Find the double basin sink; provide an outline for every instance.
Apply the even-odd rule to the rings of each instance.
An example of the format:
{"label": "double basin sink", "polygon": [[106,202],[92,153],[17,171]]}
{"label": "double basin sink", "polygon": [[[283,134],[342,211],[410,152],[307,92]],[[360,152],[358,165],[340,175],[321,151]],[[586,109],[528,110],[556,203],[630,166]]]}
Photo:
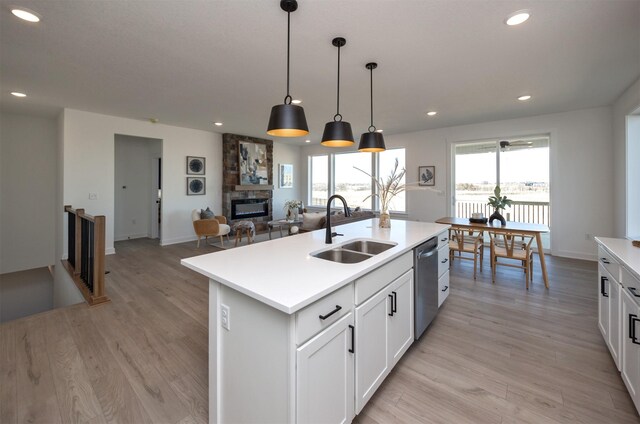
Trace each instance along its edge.
{"label": "double basin sink", "polygon": [[371,240],[355,240],[328,250],[312,253],[311,256],[335,262],[349,264],[358,263],[363,261],[394,247],[398,243],[388,242],[382,242]]}

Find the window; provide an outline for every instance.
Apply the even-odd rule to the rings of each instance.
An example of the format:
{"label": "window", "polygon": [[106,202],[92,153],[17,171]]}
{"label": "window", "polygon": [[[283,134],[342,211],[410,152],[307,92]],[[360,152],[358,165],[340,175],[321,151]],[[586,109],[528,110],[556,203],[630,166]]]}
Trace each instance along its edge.
{"label": "window", "polygon": [[310,173],[309,171],[310,179],[309,187],[310,187],[309,205],[318,206],[325,206],[329,196],[328,171],[329,158],[327,154],[320,156],[311,156],[309,159]]}
{"label": "window", "polygon": [[[404,168],[406,169],[405,162],[405,148],[393,149],[386,150],[378,154],[378,159],[379,163],[378,168],[379,170],[378,175],[382,177],[383,181],[385,181],[391,173],[395,165],[396,158],[398,161],[398,172]],[[394,212],[406,212],[406,192],[402,192],[393,198],[390,203],[390,209]],[[406,183],[406,174],[402,180],[402,184]],[[378,210],[380,205],[375,205]]]}
{"label": "window", "polygon": [[[373,182],[369,176],[353,167],[356,167],[375,177],[382,176],[384,180],[391,172],[395,164],[395,160],[398,159],[398,169],[405,168],[405,148],[397,148],[378,153],[352,152],[318,156],[309,156],[309,194],[308,205],[313,206],[320,206],[325,207],[328,197],[333,194],[339,194],[343,196],[351,208],[360,207],[364,209],[370,209],[379,210],[378,198],[372,198]],[[401,193],[393,199],[391,206],[393,212],[406,212],[406,200],[405,193]],[[402,182],[406,182],[406,177]],[[340,205],[334,204],[338,208]]]}
{"label": "window", "polygon": [[348,153],[336,154],[334,157],[334,188],[333,192],[339,194],[344,197],[348,204],[352,209],[359,206],[365,209],[371,209],[371,204],[372,182],[371,177],[355,168],[356,167],[369,174],[372,174],[371,170],[372,166],[372,158],[371,153],[358,152],[356,153]]}

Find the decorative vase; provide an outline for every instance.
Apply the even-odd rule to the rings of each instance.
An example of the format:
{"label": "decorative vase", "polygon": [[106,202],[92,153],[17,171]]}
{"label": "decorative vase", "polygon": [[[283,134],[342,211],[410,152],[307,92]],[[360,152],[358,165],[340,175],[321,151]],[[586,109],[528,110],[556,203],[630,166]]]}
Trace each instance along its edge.
{"label": "decorative vase", "polygon": [[500,221],[501,225],[504,226],[506,225],[506,221],[503,216],[499,213],[498,209],[496,209],[493,214],[489,217],[489,223],[492,224],[494,220],[496,220]]}
{"label": "decorative vase", "polygon": [[287,209],[286,218],[286,220],[291,221],[293,218],[293,210],[291,209]]}
{"label": "decorative vase", "polygon": [[391,227],[391,223],[390,216],[387,210],[383,209],[380,214],[379,221],[379,227],[382,228],[389,228]]}

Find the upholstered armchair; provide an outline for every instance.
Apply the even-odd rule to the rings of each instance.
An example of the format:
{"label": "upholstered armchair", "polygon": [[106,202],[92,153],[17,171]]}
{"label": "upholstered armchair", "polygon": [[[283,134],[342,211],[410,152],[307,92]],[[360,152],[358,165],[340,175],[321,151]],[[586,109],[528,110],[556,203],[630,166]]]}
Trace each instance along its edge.
{"label": "upholstered armchair", "polygon": [[200,212],[197,208],[192,211],[192,218],[194,230],[198,238],[197,247],[199,248],[201,238],[205,236],[205,242],[207,242],[208,237],[220,237],[222,247],[224,244],[223,236],[227,235],[227,240],[229,240],[228,235],[230,231],[230,227],[227,223],[226,217],[222,216],[216,216],[210,219],[200,219]]}

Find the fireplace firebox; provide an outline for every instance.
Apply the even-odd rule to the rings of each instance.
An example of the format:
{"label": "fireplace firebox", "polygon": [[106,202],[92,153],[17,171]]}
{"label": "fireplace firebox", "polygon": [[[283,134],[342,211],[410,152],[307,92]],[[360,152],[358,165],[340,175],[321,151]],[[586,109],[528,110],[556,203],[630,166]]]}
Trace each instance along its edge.
{"label": "fireplace firebox", "polygon": [[269,199],[235,199],[231,200],[232,212],[231,220],[268,216],[269,214]]}

